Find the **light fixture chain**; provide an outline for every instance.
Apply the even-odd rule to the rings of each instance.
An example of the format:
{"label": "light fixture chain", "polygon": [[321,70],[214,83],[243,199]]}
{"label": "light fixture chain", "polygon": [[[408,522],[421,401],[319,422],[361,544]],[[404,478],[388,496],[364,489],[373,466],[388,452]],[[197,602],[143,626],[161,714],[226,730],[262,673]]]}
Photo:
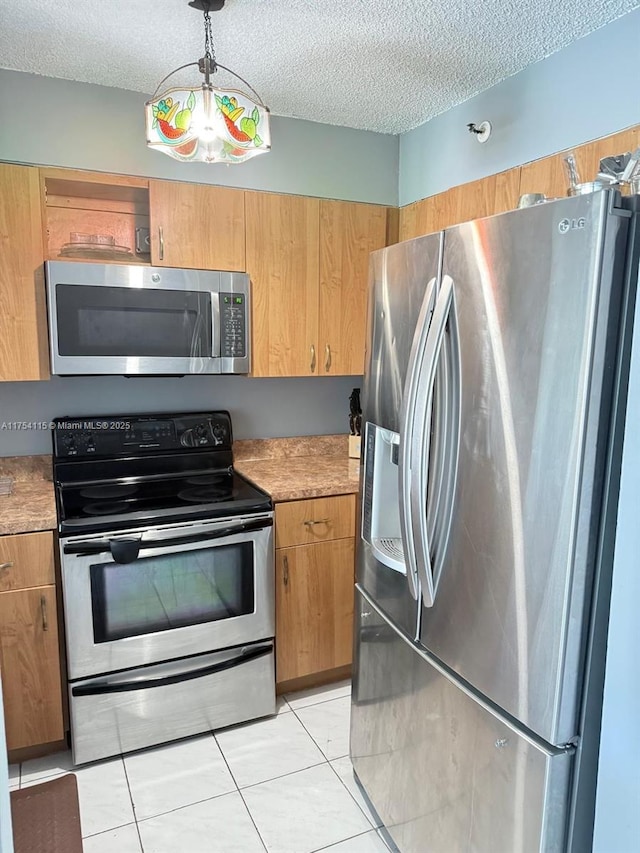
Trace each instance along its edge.
{"label": "light fixture chain", "polygon": [[209,6],[207,2],[204,9],[205,41],[205,50],[204,57],[210,61],[210,66],[212,71],[216,71],[216,64],[215,51],[213,45],[212,27]]}

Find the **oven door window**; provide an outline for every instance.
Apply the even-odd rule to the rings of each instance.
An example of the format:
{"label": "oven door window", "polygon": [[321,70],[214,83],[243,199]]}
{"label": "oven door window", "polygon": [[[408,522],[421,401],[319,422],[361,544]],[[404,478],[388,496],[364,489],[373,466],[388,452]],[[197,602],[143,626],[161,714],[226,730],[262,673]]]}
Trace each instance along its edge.
{"label": "oven door window", "polygon": [[90,568],[94,640],[98,644],[141,635],[243,616],[254,612],[254,558],[252,541],[198,550],[192,550],[139,559],[127,564],[107,563],[94,564]]}
{"label": "oven door window", "polygon": [[212,355],[212,328],[211,295],[204,292],[120,287],[58,284],[56,289],[58,351],[61,356],[165,357],[202,358]]}

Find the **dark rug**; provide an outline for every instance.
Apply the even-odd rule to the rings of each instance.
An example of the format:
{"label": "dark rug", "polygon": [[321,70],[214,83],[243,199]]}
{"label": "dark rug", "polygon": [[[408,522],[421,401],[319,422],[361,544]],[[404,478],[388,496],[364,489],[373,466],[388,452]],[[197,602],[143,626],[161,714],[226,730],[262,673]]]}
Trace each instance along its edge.
{"label": "dark rug", "polygon": [[11,792],[10,796],[15,853],[83,853],[76,777],[72,773],[49,781]]}

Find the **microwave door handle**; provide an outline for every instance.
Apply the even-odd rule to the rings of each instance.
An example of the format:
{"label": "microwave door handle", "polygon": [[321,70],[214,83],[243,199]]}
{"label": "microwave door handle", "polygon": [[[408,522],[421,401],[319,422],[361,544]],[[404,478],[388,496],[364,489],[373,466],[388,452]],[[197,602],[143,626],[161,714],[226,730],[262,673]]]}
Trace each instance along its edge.
{"label": "microwave door handle", "polygon": [[220,311],[220,296],[218,292],[211,292],[211,318],[212,326],[211,333],[212,349],[211,356],[215,358],[220,357],[221,351],[221,334]]}
{"label": "microwave door handle", "polygon": [[[183,544],[190,544],[218,539],[246,532],[252,532],[273,526],[273,518],[266,518],[256,521],[226,526],[210,533],[189,535],[155,540],[134,540],[138,552],[156,548],[165,548]],[[102,539],[89,542],[78,542],[65,544],[63,553],[81,556],[88,556],[111,552],[113,556],[114,546],[121,542],[128,546],[132,541],[127,539],[115,540]],[[122,562],[133,562],[133,560],[125,560]]]}

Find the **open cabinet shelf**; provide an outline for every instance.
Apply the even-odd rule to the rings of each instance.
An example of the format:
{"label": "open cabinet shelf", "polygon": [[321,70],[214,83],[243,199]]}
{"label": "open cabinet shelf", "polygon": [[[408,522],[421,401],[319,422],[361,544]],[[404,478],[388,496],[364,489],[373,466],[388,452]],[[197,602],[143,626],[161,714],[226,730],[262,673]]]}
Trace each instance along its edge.
{"label": "open cabinet shelf", "polygon": [[[42,170],[41,175],[44,205],[43,213],[45,254],[49,260],[59,260],[84,262],[150,264],[150,253],[136,254],[136,229],[149,229],[149,192],[148,181],[130,177],[50,170]],[[63,247],[72,242],[72,233],[91,235],[101,235],[113,238],[116,246],[129,249],[130,253],[115,254],[111,257],[90,255],[70,257],[60,253]]]}

